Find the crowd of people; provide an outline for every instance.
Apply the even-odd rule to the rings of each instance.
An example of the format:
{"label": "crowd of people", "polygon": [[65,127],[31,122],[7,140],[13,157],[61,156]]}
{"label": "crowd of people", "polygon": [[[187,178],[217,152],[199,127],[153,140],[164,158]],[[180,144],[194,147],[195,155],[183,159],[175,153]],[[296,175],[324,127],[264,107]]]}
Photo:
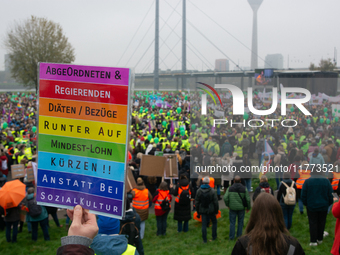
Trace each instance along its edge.
{"label": "crowd of people", "polygon": [[[327,223],[327,215],[332,210],[334,217],[339,218],[339,204],[335,194],[339,194],[340,167],[340,124],[337,110],[332,110],[332,104],[327,102],[320,105],[303,104],[312,115],[307,117],[297,108],[292,106],[286,116],[282,116],[279,106],[270,116],[257,116],[249,112],[243,115],[233,115],[232,97],[227,92],[219,93],[222,99],[223,107],[216,104],[209,98],[206,115],[201,112],[201,92],[134,92],[132,100],[129,152],[131,156],[128,171],[132,171],[137,186],[127,192],[126,217],[122,220],[85,213],[77,206],[74,211],[68,210],[68,218],[74,221],[68,231],[69,236],[62,239],[62,245],[56,254],[95,254],[107,254],[114,249],[120,254],[128,251],[132,254],[144,254],[143,239],[146,234],[151,234],[145,227],[145,223],[148,219],[150,206],[154,207],[157,226],[156,236],[166,236],[167,220],[173,204],[173,216],[177,223],[177,232],[189,232],[189,221],[193,218],[202,222],[202,242],[207,243],[207,228],[212,224],[212,241],[217,239],[219,207],[222,199],[229,212],[229,240],[238,238],[232,254],[305,254],[298,240],[289,235],[289,230],[294,227],[292,220],[296,204],[301,214],[307,213],[309,224],[310,246],[322,245],[323,238],[329,234],[324,231]],[[35,94],[13,93],[0,94],[2,111],[1,120],[1,130],[0,181],[2,185],[10,178],[11,166],[19,163],[27,165],[31,161],[36,161],[36,143],[37,107]],[[25,210],[27,226],[32,233],[32,239],[35,240],[39,222],[44,234],[45,240],[49,240],[47,224],[48,212],[43,205],[39,215],[34,217],[29,215],[29,201],[34,201],[34,184],[22,178],[27,187],[27,196],[18,207],[4,210],[1,218],[0,227],[6,226],[7,241],[15,243],[19,222],[21,230],[24,222],[21,216]],[[155,155],[157,151],[175,155],[178,163],[178,179],[171,180],[153,176],[144,176],[140,174],[141,162],[144,155]],[[335,230],[335,239],[331,254],[339,254],[339,228],[337,219]],[[264,109],[268,106],[256,92],[253,95],[253,104],[258,109]],[[235,170],[216,173],[205,171],[211,167],[218,170],[218,166],[225,166]],[[250,210],[250,219],[243,234],[244,217]],[[246,124],[250,119],[257,119],[257,128]],[[225,119],[227,123],[214,125],[214,119]],[[272,173],[268,171],[269,167],[281,167],[280,171]],[[275,178],[275,186],[270,186],[268,179]],[[258,171],[241,171],[244,166]],[[60,226],[54,210],[53,217],[57,226]],[[280,123],[283,119],[289,119],[284,126]],[[272,119],[280,121],[269,122],[265,119]],[[238,227],[235,234],[236,218]]]}

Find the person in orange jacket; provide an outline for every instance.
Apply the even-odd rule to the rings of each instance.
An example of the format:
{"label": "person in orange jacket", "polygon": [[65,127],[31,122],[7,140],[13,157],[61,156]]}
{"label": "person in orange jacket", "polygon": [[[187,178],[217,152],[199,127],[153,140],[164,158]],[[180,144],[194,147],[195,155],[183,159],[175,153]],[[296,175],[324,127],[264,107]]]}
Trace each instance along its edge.
{"label": "person in orange jacket", "polygon": [[140,235],[141,239],[143,239],[145,231],[145,222],[148,218],[149,212],[149,205],[152,201],[152,196],[149,190],[145,187],[144,182],[140,176],[138,179],[137,177],[137,187],[135,188],[131,191],[132,197],[132,205],[140,217],[141,218],[140,231]]}
{"label": "person in orange jacket", "polygon": [[[168,184],[167,183],[163,181],[160,185],[156,192],[152,202],[156,205],[154,207],[157,223],[157,236],[161,235],[165,236],[166,234],[167,221],[167,217],[171,208],[171,203],[172,197],[169,192]],[[167,201],[167,203],[163,203],[163,199]]]}

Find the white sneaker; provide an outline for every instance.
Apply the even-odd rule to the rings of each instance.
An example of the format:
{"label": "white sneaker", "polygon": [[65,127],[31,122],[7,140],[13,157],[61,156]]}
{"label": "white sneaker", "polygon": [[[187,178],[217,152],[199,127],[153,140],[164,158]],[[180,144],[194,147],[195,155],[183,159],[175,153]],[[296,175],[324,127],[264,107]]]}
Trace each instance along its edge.
{"label": "white sneaker", "polygon": [[312,242],[311,241],[310,246],[317,246],[319,244],[316,242]]}
{"label": "white sneaker", "polygon": [[329,233],[325,231],[324,230],[323,236],[325,237],[329,235]]}
{"label": "white sneaker", "polygon": [[321,241],[317,240],[317,244],[319,245],[322,244],[323,241]]}

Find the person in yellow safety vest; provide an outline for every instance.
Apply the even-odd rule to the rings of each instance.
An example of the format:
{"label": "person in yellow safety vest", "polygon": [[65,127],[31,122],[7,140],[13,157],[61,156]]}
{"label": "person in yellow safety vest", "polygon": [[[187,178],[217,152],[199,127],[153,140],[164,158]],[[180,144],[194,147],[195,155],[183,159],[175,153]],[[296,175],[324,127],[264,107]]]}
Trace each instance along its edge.
{"label": "person in yellow safety vest", "polygon": [[170,144],[170,142],[166,139],[164,139],[162,145],[162,151],[164,151],[168,144],[169,146]]}
{"label": "person in yellow safety vest", "polygon": [[242,158],[243,156],[243,151],[242,146],[240,146],[238,142],[234,145],[234,152],[236,152],[239,157]]}
{"label": "person in yellow safety vest", "polygon": [[287,155],[288,152],[287,147],[287,143],[282,139],[280,141],[281,146],[282,145],[284,150]]}
{"label": "person in yellow safety vest", "polygon": [[173,141],[170,143],[171,147],[171,148],[174,152],[178,146],[178,139],[176,136]]}
{"label": "person in yellow safety vest", "polygon": [[311,170],[306,167],[307,166],[303,166],[298,168],[302,168],[303,169],[299,169],[298,172],[300,177],[296,180],[297,193],[299,193],[295,195],[299,198],[298,201],[299,208],[300,214],[303,214],[303,204],[301,198],[301,193],[303,186],[304,182],[311,177]]}
{"label": "person in yellow safety vest", "polygon": [[20,147],[20,149],[18,153],[17,152],[15,156],[16,160],[16,163],[19,164],[20,164],[20,162],[24,159],[28,160],[27,159],[27,158],[25,154],[26,145],[22,144]]}
{"label": "person in yellow safety vest", "polygon": [[216,141],[216,139],[212,139],[212,142],[208,145],[207,149],[208,153],[210,151],[214,152],[212,154],[214,155],[215,153],[218,157],[220,153],[220,147]]}

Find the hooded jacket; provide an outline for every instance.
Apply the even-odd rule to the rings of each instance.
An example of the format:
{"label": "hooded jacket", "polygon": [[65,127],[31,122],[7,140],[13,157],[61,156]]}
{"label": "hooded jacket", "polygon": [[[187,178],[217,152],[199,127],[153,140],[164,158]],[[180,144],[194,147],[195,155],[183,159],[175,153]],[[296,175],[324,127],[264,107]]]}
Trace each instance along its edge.
{"label": "hooded jacket", "polygon": [[[217,214],[219,209],[219,207],[217,195],[215,191],[208,185],[210,184],[203,184],[198,190],[196,195],[195,202],[195,206],[198,213],[199,214]],[[202,206],[202,194],[207,192],[210,193],[210,200],[209,207],[207,208]]]}
{"label": "hooded jacket", "polygon": [[[33,222],[31,221],[36,222],[41,221],[47,218],[48,216],[48,214],[46,209],[43,205],[42,207],[41,205],[42,211],[40,215],[36,217],[31,217],[28,213],[26,216],[26,221],[29,222]],[[28,201],[34,199],[34,195],[32,192],[31,194],[27,194],[26,198],[27,198]]]}
{"label": "hooded jacket", "polygon": [[[96,255],[120,255],[124,253],[127,250],[128,246],[128,242],[127,238],[123,235],[102,235],[98,234],[93,240],[91,247],[95,252]],[[136,249],[134,255],[138,255],[139,254]]]}
{"label": "hooded jacket", "polygon": [[322,165],[325,164],[325,161],[323,157],[320,153],[317,154],[313,153],[311,158],[309,162],[309,164],[320,164],[321,166],[322,169]]}

